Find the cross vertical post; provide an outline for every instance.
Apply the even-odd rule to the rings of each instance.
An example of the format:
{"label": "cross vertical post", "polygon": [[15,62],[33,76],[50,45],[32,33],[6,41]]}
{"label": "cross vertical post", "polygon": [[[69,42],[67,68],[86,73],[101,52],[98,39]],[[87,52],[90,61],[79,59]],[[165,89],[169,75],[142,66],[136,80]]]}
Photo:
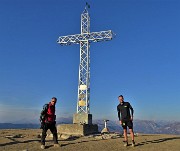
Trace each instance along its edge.
{"label": "cross vertical post", "polygon": [[[78,92],[77,109],[77,113],[81,113],[83,112],[88,114],[90,113],[90,109],[89,105],[90,101],[90,53],[89,46],[90,48],[89,40],[87,39],[83,39],[85,40],[80,41],[80,58],[79,73],[79,77]],[[81,15],[81,35],[89,35],[90,33],[90,17],[86,6],[85,9],[83,13]]]}

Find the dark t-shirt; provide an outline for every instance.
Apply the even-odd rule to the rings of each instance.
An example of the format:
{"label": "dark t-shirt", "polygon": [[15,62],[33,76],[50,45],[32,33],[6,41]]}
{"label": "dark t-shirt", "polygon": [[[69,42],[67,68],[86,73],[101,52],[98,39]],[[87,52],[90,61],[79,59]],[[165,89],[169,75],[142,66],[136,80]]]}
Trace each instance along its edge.
{"label": "dark t-shirt", "polygon": [[[117,107],[118,115],[119,120],[130,120],[131,116],[133,116],[133,113],[134,111],[132,107],[129,102],[123,102],[123,104],[120,103]],[[131,109],[131,113],[130,115],[130,111]]]}

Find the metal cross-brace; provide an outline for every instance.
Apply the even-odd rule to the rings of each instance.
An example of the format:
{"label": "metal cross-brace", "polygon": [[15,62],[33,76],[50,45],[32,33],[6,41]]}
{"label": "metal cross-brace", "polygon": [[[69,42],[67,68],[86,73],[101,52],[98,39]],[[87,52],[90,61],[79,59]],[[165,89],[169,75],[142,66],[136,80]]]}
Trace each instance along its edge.
{"label": "metal cross-brace", "polygon": [[98,32],[85,33],[79,34],[74,35],[62,36],[58,38],[58,43],[61,45],[67,45],[76,44],[80,44],[80,41],[88,41],[89,43],[93,42],[108,41],[112,39],[114,35],[112,31],[110,30],[106,31],[102,31]]}
{"label": "metal cross-brace", "polygon": [[93,42],[107,41],[112,40],[112,39],[114,35],[112,31],[110,30],[107,31],[93,32],[90,33],[90,18],[87,5],[86,5],[85,9],[81,15],[81,34],[70,35],[66,36],[62,36],[58,38],[57,43],[58,43],[63,46],[63,45],[80,44],[80,58],[79,73],[78,92],[77,109],[77,113],[85,113],[89,114],[90,112],[90,66],[90,43]]}

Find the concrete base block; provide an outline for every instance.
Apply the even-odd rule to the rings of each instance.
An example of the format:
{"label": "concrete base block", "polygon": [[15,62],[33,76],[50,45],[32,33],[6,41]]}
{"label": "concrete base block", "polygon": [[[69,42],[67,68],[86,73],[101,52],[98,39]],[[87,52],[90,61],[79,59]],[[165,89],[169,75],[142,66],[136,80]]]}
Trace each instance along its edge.
{"label": "concrete base block", "polygon": [[82,125],[78,124],[59,124],[58,126],[57,124],[57,129],[58,133],[63,134],[64,134],[79,136],[79,135],[84,136],[86,135],[98,133],[98,125],[96,124],[86,124]]}
{"label": "concrete base block", "polygon": [[92,124],[92,114],[82,113],[75,113],[73,116],[73,124]]}

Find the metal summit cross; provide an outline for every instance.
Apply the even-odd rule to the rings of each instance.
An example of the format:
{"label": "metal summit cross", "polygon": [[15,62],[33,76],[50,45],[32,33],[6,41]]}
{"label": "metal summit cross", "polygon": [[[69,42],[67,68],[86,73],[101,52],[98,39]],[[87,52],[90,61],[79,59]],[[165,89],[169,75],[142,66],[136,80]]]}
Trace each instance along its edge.
{"label": "metal summit cross", "polygon": [[113,32],[110,30],[106,31],[94,32],[90,32],[90,17],[88,11],[88,9],[91,7],[86,3],[85,9],[81,15],[81,34],[70,35],[66,36],[61,36],[58,38],[57,43],[63,46],[66,45],[76,44],[80,44],[80,58],[79,73],[78,92],[77,108],[77,112],[74,116],[73,121],[73,123],[79,123],[92,124],[92,116],[90,113],[90,48],[89,50],[91,41],[92,42],[96,42],[107,41],[111,40],[114,36]]}

